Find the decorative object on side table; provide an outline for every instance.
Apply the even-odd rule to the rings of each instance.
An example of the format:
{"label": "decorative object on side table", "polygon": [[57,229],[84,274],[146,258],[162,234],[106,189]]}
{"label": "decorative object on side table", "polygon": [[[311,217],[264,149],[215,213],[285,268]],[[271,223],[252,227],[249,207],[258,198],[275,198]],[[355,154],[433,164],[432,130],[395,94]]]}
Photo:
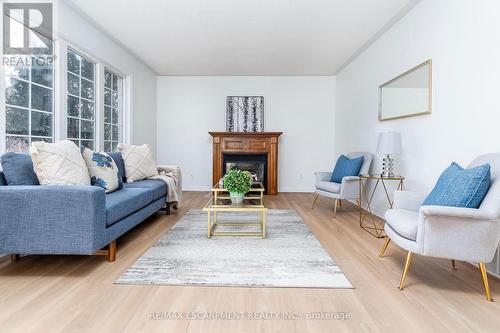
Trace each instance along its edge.
{"label": "decorative object on side table", "polygon": [[264,96],[228,96],[226,102],[226,132],[264,132]]}
{"label": "decorative object on side table", "polygon": [[[376,219],[372,211],[371,203],[379,184],[382,184],[389,207],[392,209],[393,205],[393,201],[390,197],[386,182],[397,182],[397,191],[404,190],[404,176],[394,176],[388,177],[378,174],[380,175],[360,175],[359,178],[359,214],[360,227],[374,236],[378,238],[382,238],[385,237],[384,233],[384,222]],[[376,182],[369,196],[366,195],[366,183],[370,180],[375,180]],[[366,205],[366,210],[364,210],[362,206],[363,198],[365,199]],[[366,222],[372,222],[370,223],[364,223]]]}
{"label": "decorative object on side table", "polygon": [[228,172],[224,177],[224,188],[229,191],[232,203],[238,204],[242,203],[244,197],[246,193],[250,190],[252,182],[251,177],[248,172],[242,171],[238,169],[233,169]]}
{"label": "decorative object on side table", "polygon": [[379,134],[377,149],[377,154],[384,154],[381,177],[394,177],[394,162],[393,155],[401,154],[402,150],[401,145],[401,134],[398,132],[383,132]]}

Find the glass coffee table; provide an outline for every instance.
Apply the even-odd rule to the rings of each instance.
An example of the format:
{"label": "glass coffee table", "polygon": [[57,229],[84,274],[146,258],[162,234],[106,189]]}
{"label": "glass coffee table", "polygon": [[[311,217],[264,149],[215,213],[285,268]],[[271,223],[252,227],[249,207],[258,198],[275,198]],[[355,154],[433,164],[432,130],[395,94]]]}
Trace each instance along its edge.
{"label": "glass coffee table", "polygon": [[[212,188],[212,197],[203,209],[207,214],[207,237],[210,238],[213,236],[254,236],[266,238],[266,218],[268,209],[264,206],[264,202],[263,198],[265,190],[261,182],[252,183],[252,187],[243,199],[242,204],[235,204],[231,202],[228,191],[217,184]],[[255,213],[257,221],[246,221],[247,219],[238,220],[238,215],[233,213]],[[233,229],[253,227],[258,227],[256,231],[217,231],[220,227]],[[224,217],[230,216],[235,221],[229,221],[225,218],[222,220],[217,218],[222,214]]]}

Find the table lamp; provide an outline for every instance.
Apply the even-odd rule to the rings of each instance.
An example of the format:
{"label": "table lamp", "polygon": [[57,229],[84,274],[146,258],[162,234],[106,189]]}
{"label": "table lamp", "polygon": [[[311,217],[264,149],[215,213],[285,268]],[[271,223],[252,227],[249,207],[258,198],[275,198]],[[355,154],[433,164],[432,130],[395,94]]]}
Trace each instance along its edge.
{"label": "table lamp", "polygon": [[382,177],[394,177],[394,162],[393,155],[401,154],[402,150],[401,145],[401,133],[397,132],[380,132],[378,138],[377,153],[383,155],[384,155],[382,169]]}

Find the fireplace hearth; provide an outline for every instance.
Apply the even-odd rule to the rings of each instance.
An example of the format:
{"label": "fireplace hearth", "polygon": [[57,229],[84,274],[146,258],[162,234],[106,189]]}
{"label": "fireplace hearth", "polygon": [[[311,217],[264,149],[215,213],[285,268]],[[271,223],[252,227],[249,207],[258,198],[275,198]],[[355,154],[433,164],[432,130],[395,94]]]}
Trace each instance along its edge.
{"label": "fireplace hearth", "polygon": [[208,132],[213,138],[213,172],[212,183],[216,184],[229,168],[236,166],[243,170],[247,170],[255,172],[263,183],[266,190],[266,194],[275,195],[278,191],[278,139],[282,132]]}

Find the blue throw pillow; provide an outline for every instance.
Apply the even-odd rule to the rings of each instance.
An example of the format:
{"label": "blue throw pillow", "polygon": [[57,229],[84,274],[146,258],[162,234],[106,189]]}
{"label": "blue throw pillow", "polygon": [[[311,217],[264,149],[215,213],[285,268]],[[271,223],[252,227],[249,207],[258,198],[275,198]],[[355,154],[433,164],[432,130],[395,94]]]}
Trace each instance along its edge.
{"label": "blue throw pillow", "polygon": [[343,178],[347,176],[358,176],[364,160],[364,155],[356,158],[350,159],[344,155],[341,155],[338,159],[334,168],[331,178],[331,182],[341,183]]}
{"label": "blue throw pillow", "polygon": [[5,154],[1,158],[1,164],[6,181],[8,186],[19,185],[40,185],[38,179],[34,170],[32,160],[30,155],[26,153],[18,153],[10,152]]}
{"label": "blue throw pillow", "polygon": [[487,193],[491,183],[490,165],[486,164],[470,169],[465,169],[453,162],[441,175],[432,191],[422,204],[424,205],[445,206],[474,208],[478,208]]}
{"label": "blue throw pillow", "polygon": [[123,159],[121,153],[122,152],[108,152],[107,154],[113,159],[118,168],[118,172],[119,184],[118,190],[123,188],[123,182],[125,178],[125,172]]}

